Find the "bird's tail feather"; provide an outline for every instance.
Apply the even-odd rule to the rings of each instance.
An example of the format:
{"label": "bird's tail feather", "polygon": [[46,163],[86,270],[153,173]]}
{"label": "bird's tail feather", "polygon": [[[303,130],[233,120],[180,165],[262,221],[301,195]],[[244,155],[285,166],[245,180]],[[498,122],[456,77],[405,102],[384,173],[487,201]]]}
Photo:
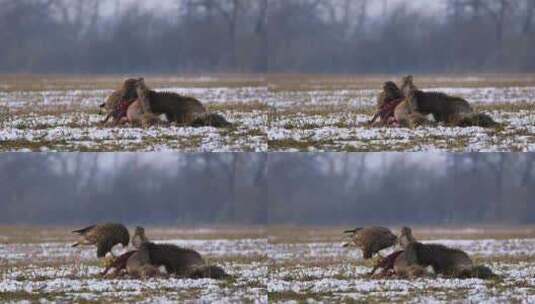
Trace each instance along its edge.
{"label": "bird's tail feather", "polygon": [[344,233],[353,233],[357,232],[357,231],[362,229],[361,227],[357,227],[357,228],[349,230],[345,230]]}
{"label": "bird's tail feather", "polygon": [[72,233],[81,234],[83,234],[88,231],[94,228],[95,226],[96,225],[92,225],[81,229],[72,231]]}

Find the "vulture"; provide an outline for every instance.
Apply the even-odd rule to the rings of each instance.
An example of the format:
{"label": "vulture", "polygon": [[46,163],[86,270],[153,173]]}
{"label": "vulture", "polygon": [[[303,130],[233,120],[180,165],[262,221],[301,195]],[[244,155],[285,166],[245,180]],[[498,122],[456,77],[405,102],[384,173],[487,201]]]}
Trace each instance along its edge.
{"label": "vulture", "polygon": [[128,246],[130,238],[128,230],[123,224],[107,223],[103,224],[93,225],[82,229],[71,231],[75,234],[78,234],[80,238],[78,242],[74,243],[71,247],[76,247],[80,245],[95,245],[97,248],[97,258],[104,258],[109,251],[113,255],[112,249],[115,245],[120,244],[124,247]]}
{"label": "vulture", "polygon": [[[343,231],[347,234],[351,234],[351,241],[354,245],[362,250],[364,259],[369,259],[371,258],[380,251],[384,249],[396,245],[397,238],[388,228],[375,226],[373,227],[357,228],[350,230]],[[343,246],[346,247],[350,245],[350,243],[347,243]]]}

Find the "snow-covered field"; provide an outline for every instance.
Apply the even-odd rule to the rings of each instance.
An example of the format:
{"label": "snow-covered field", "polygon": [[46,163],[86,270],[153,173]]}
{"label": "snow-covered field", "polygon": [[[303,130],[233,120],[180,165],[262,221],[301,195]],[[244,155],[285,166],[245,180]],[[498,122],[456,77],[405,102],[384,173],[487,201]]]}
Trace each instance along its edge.
{"label": "snow-covered field", "polygon": [[227,239],[199,239],[177,240],[167,239],[163,242],[195,249],[201,253],[209,262],[219,265],[235,278],[227,280],[164,278],[141,280],[126,276],[113,279],[100,277],[99,273],[103,270],[96,259],[96,252],[94,248],[71,248],[68,242],[9,242],[0,245],[0,303],[8,302],[21,303],[25,301],[47,303],[61,302],[106,303],[220,303],[267,303],[268,259],[266,255],[267,240],[259,235],[259,238]]}
{"label": "snow-covered field", "polygon": [[112,91],[110,90],[18,91],[0,92],[0,113],[9,109],[9,117],[0,121],[0,151],[179,151],[196,152],[219,151],[267,151],[266,123],[268,110],[263,101],[268,92],[266,87],[208,87],[206,88],[172,88],[160,89],[198,98],[207,105],[209,110],[223,115],[229,121],[234,124],[233,128],[220,129],[209,127],[198,128],[174,126],[157,126],[146,129],[126,126],[116,127],[104,126],[100,124],[104,116],[98,114],[99,106]]}
{"label": "snow-covered field", "polygon": [[365,125],[370,119],[373,111],[378,90],[366,89],[282,90],[277,90],[269,100],[269,105],[277,110],[270,113],[270,126],[268,130],[269,150],[274,151],[456,151],[462,152],[485,151],[535,151],[535,87],[441,87],[423,90],[440,91],[467,99],[479,111],[487,113],[504,127],[488,129],[476,127],[467,128],[451,127],[420,127],[416,129],[396,128],[371,128]]}
{"label": "snow-covered field", "polygon": [[[311,303],[320,302],[383,303],[535,303],[535,238],[519,239],[515,238],[499,239],[486,238],[480,239],[431,239],[424,242],[439,243],[464,250],[479,264],[485,264],[502,278],[488,281],[477,279],[425,278],[408,280],[398,278],[372,279],[367,276],[374,262],[363,260],[360,251],[355,248],[343,248],[339,237],[334,236],[328,241],[304,235],[301,240],[289,239],[282,234],[269,243],[268,256],[274,261],[269,272],[270,278],[268,286],[269,297],[271,303],[302,302],[307,301]],[[308,231],[312,236],[315,231]]]}
{"label": "snow-covered field", "polygon": [[[223,115],[236,126],[226,129],[159,126],[146,129],[126,126],[113,128],[100,125],[103,116],[98,114],[98,107],[112,91],[101,87],[89,88],[80,84],[67,86],[55,85],[30,86],[26,91],[23,86],[0,85],[0,110],[0,151],[200,151],[478,151],[535,151],[535,80],[528,77],[522,82],[508,81],[506,76],[489,81],[482,78],[465,77],[454,82],[452,78],[434,78],[430,86],[421,85],[424,90],[441,91],[467,99],[477,110],[491,115],[503,127],[487,129],[483,128],[421,127],[413,130],[402,128],[371,128],[365,125],[373,113],[376,98],[384,78],[357,86],[352,83],[338,83],[330,78],[313,78],[294,84],[281,85],[285,79],[277,76],[250,83],[246,80],[225,84],[224,78],[203,80],[192,78],[185,84],[169,82],[155,88],[196,97],[208,106],[209,110]],[[120,83],[120,79],[115,79],[113,87]]]}
{"label": "snow-covered field", "polygon": [[[453,229],[447,231],[415,229],[415,236],[425,238],[424,242],[439,243],[464,250],[479,264],[488,265],[501,278],[493,280],[466,279],[462,280],[442,277],[405,280],[398,278],[373,279],[366,276],[374,262],[363,260],[359,249],[342,247],[343,240],[338,229],[319,228],[271,230],[260,230],[250,229],[201,231],[197,230],[147,229],[148,235],[165,242],[197,250],[211,263],[221,266],[235,278],[227,280],[163,278],[141,280],[126,276],[117,278],[103,278],[98,273],[103,270],[93,248],[70,248],[73,239],[68,230],[20,227],[0,227],[0,302],[15,303],[39,302],[126,303],[138,302],[145,303],[317,303],[349,302],[366,303],[533,303],[535,299],[535,233],[533,229],[498,232],[487,230],[476,233]],[[114,252],[121,251],[120,246]]]}
{"label": "snow-covered field", "polygon": [[[269,96],[268,102],[272,103],[280,109],[293,109],[303,107],[336,107],[345,106],[352,109],[375,106],[376,99],[380,86],[376,89],[347,89],[300,90],[294,91],[278,90],[275,96]],[[441,87],[425,88],[421,90],[428,91],[435,91],[465,98],[472,103],[479,104],[499,103],[502,104],[528,102],[535,102],[535,87]]]}

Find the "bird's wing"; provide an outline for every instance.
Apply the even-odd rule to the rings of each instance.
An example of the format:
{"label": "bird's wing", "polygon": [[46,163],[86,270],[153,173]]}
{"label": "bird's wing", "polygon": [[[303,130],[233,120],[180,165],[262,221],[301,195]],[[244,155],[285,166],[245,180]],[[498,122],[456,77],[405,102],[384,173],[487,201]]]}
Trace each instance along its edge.
{"label": "bird's wing", "polygon": [[97,225],[92,225],[81,229],[72,231],[72,233],[83,234],[84,234],[93,229]]}
{"label": "bird's wing", "polygon": [[349,230],[345,230],[344,233],[354,233],[360,230],[362,230],[362,227],[357,227],[357,228]]}

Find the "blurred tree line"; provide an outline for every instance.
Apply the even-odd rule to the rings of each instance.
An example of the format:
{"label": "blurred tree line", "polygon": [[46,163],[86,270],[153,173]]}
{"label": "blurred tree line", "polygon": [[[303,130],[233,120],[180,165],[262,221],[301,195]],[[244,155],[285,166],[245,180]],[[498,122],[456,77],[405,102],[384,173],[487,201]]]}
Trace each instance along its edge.
{"label": "blurred tree line", "polygon": [[3,154],[0,158],[0,171],[4,173],[0,177],[0,224],[71,224],[114,221],[136,224],[174,224],[191,226],[209,224],[264,225],[267,220],[266,154],[245,153],[213,154],[142,154],[114,153],[76,154],[67,153],[63,154]]}
{"label": "blurred tree line", "polygon": [[0,161],[0,211],[0,224],[76,224],[109,221],[119,221],[132,224],[173,224],[189,226],[212,224],[248,225],[283,224],[335,225],[400,224],[453,225],[458,224],[535,224],[535,154],[525,153],[466,154],[410,153],[307,154],[301,153],[156,154],[97,153],[93,154],[2,154]]}
{"label": "blurred tree line", "polygon": [[173,5],[154,10],[144,8],[142,0],[126,2],[114,0],[0,0],[0,72],[17,72],[123,73],[128,72],[163,73],[200,72],[259,72],[373,73],[400,72],[535,72],[535,0],[433,0],[433,9],[417,8],[410,5],[412,1],[372,0],[170,0]]}
{"label": "blurred tree line", "polygon": [[482,153],[466,154],[412,153],[359,153],[355,154],[287,154],[270,156],[268,166],[269,204],[269,222],[276,224],[350,225],[399,224],[451,225],[458,224],[535,224],[535,155],[528,153],[521,154],[503,153],[488,154]]}
{"label": "blurred tree line", "polygon": [[[450,72],[484,72],[493,71],[526,72],[535,70],[535,27],[534,22],[535,0],[432,0],[425,8],[411,9],[412,0],[394,2],[387,0],[293,0],[289,1],[271,0],[270,5],[269,31],[270,51],[270,71],[291,71],[333,73]],[[370,13],[372,5],[380,5],[379,13],[374,15]]]}
{"label": "blurred tree line", "polygon": [[169,7],[163,6],[157,11],[146,9],[142,0],[126,2],[113,0],[0,0],[0,70],[4,72],[31,72],[110,73],[133,72],[159,73],[208,71],[263,72],[267,70],[267,30],[267,0],[177,0]]}

